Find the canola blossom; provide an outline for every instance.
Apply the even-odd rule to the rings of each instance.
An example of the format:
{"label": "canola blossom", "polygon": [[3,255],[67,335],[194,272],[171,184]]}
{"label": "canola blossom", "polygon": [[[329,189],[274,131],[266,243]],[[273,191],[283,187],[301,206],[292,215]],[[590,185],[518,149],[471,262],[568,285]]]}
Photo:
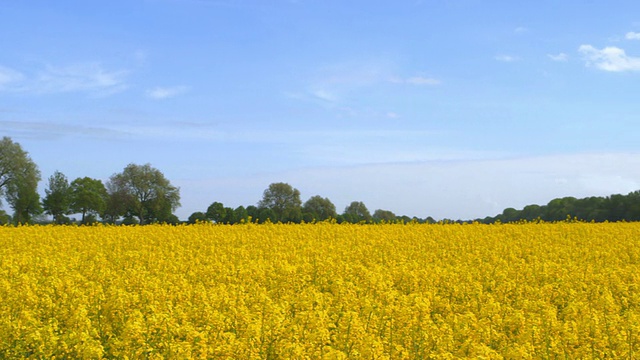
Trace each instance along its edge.
{"label": "canola blossom", "polygon": [[395,224],[369,225],[319,223],[305,224],[150,226],[36,226],[0,227],[0,358],[247,359],[417,359],[636,358],[640,356],[640,223],[572,223],[484,225],[441,225]]}

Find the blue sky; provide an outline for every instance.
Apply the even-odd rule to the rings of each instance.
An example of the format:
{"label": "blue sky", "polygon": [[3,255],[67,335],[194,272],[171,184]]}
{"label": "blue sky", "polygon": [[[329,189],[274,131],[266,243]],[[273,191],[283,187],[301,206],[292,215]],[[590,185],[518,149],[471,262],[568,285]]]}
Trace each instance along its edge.
{"label": "blue sky", "polygon": [[400,215],[441,218],[474,218],[497,214],[507,207],[520,208],[530,203],[545,204],[554,197],[623,194],[640,188],[640,3],[633,1],[453,1],[223,0],[0,1],[0,136],[10,136],[27,150],[42,172],[42,193],[48,177],[57,169],[71,179],[86,176],[105,180],[131,163],[150,163],[181,189],[182,207],[176,212],[183,220],[217,200],[231,207],[255,205],[270,182],[287,182],[301,191],[303,201],[316,194],[330,198],[341,212],[352,200],[363,201],[371,211],[384,208]]}

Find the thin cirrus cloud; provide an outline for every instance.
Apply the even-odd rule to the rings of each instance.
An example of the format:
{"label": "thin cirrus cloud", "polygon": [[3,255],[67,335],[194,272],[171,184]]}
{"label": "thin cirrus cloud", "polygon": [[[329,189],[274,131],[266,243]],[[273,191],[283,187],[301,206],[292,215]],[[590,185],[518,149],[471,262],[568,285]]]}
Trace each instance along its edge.
{"label": "thin cirrus cloud", "polygon": [[400,84],[421,85],[437,85],[441,84],[441,81],[437,79],[429,77],[417,76],[405,78],[395,77],[390,77],[389,82]]}
{"label": "thin cirrus cloud", "polygon": [[432,78],[420,77],[411,77],[405,80],[405,82],[409,84],[418,85],[437,85],[441,83],[440,80]]}
{"label": "thin cirrus cloud", "polygon": [[128,135],[127,133],[117,130],[105,127],[86,126],[81,124],[72,124],[57,122],[31,121],[0,121],[0,127],[4,129],[9,136],[17,136],[39,140],[46,139],[50,140],[67,136],[84,136],[94,138],[106,138],[110,139],[117,138],[122,138]]}
{"label": "thin cirrus cloud", "polygon": [[41,71],[34,82],[34,90],[37,92],[52,93],[67,92],[80,92],[87,91],[98,94],[107,95],[124,91],[128,86],[125,80],[129,72],[122,70],[111,71],[105,69],[98,63],[83,63],[62,67],[58,67],[47,65],[44,71]]}
{"label": "thin cirrus cloud", "polygon": [[77,92],[88,92],[97,95],[108,95],[123,91],[128,87],[126,80],[128,72],[123,70],[110,71],[104,68],[98,63],[81,63],[67,66],[61,66],[45,65],[43,69],[36,70],[34,75],[28,75],[8,67],[0,66],[0,90],[15,92],[42,94]]}
{"label": "thin cirrus cloud", "polygon": [[156,87],[152,89],[147,90],[146,95],[152,99],[161,100],[175,97],[184,93],[188,91],[188,87],[184,86],[175,86],[171,87]]}
{"label": "thin cirrus cloud", "polygon": [[640,40],[640,33],[634,32],[627,32],[625,36],[626,39],[629,40]]}
{"label": "thin cirrus cloud", "polygon": [[598,69],[611,72],[640,71],[640,58],[627,55],[624,49],[612,46],[599,49],[587,44],[588,45],[581,45],[578,50],[583,54],[587,66],[594,66]]}
{"label": "thin cirrus cloud", "polygon": [[6,67],[0,65],[0,90],[7,87],[11,86],[11,84],[19,82],[24,79],[24,75],[16,70]]}
{"label": "thin cirrus cloud", "polygon": [[547,55],[549,59],[550,59],[557,62],[567,62],[569,58],[569,56],[565,53],[558,53],[560,54],[552,55],[554,54],[549,54]]}
{"label": "thin cirrus cloud", "polygon": [[494,56],[495,60],[502,62],[514,62],[518,60],[519,60],[519,58],[515,56],[503,54],[499,54],[501,55]]}

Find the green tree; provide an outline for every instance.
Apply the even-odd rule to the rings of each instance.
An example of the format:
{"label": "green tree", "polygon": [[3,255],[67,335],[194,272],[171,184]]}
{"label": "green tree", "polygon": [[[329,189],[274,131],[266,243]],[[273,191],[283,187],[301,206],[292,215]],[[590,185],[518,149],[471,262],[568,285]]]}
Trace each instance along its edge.
{"label": "green tree", "polygon": [[249,216],[248,213],[247,208],[246,210],[244,206],[239,206],[233,210],[233,222],[231,223],[242,223],[247,221]]}
{"label": "green tree", "polygon": [[263,192],[263,199],[259,202],[258,207],[262,209],[270,209],[273,213],[273,217],[270,221],[277,222],[299,222],[301,218],[302,203],[300,199],[300,192],[287,183],[273,183]]}
{"label": "green tree", "polygon": [[378,210],[375,210],[373,215],[372,217],[375,222],[383,222],[381,221],[390,222],[396,220],[396,215],[392,212],[388,210],[376,209]]}
{"label": "green tree", "polygon": [[566,220],[567,216],[575,216],[574,206],[577,199],[573,197],[565,197],[551,200],[546,206],[544,215],[543,220],[548,221],[561,221]]}
{"label": "green tree", "polygon": [[21,170],[16,177],[16,181],[9,183],[6,196],[8,202],[14,211],[13,219],[15,223],[31,223],[34,216],[42,213],[42,208],[40,202],[40,197],[37,191],[37,185],[40,180],[40,173],[33,162]]}
{"label": "green tree", "polygon": [[640,191],[635,191],[627,194],[627,202],[628,206],[627,211],[627,216],[628,216],[626,220],[631,221],[640,221]]}
{"label": "green tree", "polygon": [[223,223],[227,224],[231,224],[235,223],[235,218],[234,209],[230,207],[226,207],[224,208],[225,216],[223,220]]}
{"label": "green tree", "polygon": [[204,212],[195,212],[191,214],[188,219],[188,223],[193,224],[194,224],[198,222],[208,222],[209,220]]}
{"label": "green tree", "polygon": [[18,143],[14,143],[9,137],[3,137],[0,141],[0,199],[4,198],[8,187],[10,183],[15,181],[16,175],[20,168],[24,166],[29,160],[28,154],[24,151]]}
{"label": "green tree", "polygon": [[503,210],[503,212],[501,216],[501,222],[506,223],[518,221],[520,218],[520,211],[510,207]]}
{"label": "green tree", "polygon": [[539,205],[533,204],[532,205],[528,205],[524,207],[520,213],[520,218],[521,218],[528,221],[532,221],[542,217],[542,209]]}
{"label": "green tree", "polygon": [[247,215],[247,219],[253,222],[254,222],[258,219],[260,214],[260,210],[257,206],[253,205],[249,205],[246,209]]}
{"label": "green tree", "polygon": [[219,202],[213,202],[207,209],[206,214],[207,218],[212,221],[216,223],[223,223],[227,217],[227,211],[223,204]]}
{"label": "green tree", "polygon": [[11,221],[11,216],[6,213],[5,211],[0,209],[0,225],[5,225],[10,223]]}
{"label": "green tree", "polygon": [[14,142],[8,137],[3,137],[0,141],[0,198],[4,197],[14,211],[13,221],[17,223],[27,223],[31,221],[33,216],[41,213],[42,209],[39,195],[37,191],[37,185],[41,178],[40,173],[36,165],[29,156],[27,152],[23,150],[20,144]]}
{"label": "green tree", "polygon": [[104,221],[108,223],[115,224],[121,216],[124,216],[128,214],[128,209],[133,206],[134,201],[133,196],[126,191],[126,189],[120,187],[120,184],[112,181],[108,181],[105,186],[108,195],[106,200],[105,209],[101,215]]}
{"label": "green tree", "polygon": [[258,215],[255,219],[258,223],[264,223],[268,221],[272,222],[276,221],[277,217],[277,216],[273,210],[269,208],[260,208]]}
{"label": "green tree", "polygon": [[113,187],[119,195],[126,194],[127,202],[130,210],[138,219],[141,225],[153,221],[167,221],[163,219],[175,220],[171,213],[173,211],[180,206],[180,201],[179,188],[173,186],[165,177],[163,173],[147,164],[143,165],[129,164],[121,173],[115,174],[110,178],[110,182],[114,183]]}
{"label": "green tree", "polygon": [[363,202],[353,201],[345,208],[343,215],[345,221],[353,223],[357,223],[361,221],[370,221],[372,217],[369,211]]}
{"label": "green tree", "polygon": [[95,215],[99,214],[103,214],[107,206],[108,193],[104,185],[101,180],[84,177],[75,179],[70,185],[71,201],[71,207],[72,211],[82,214],[82,220],[81,221],[83,224],[88,223],[87,215],[91,215],[91,219],[95,219]]}
{"label": "green tree", "polygon": [[56,170],[53,175],[48,178],[48,186],[45,190],[45,196],[42,202],[43,208],[46,213],[53,216],[53,221],[58,224],[64,223],[66,218],[65,215],[69,213],[71,204],[70,187],[67,177],[62,173]]}
{"label": "green tree", "polygon": [[323,221],[332,218],[336,218],[337,214],[335,205],[327,198],[322,198],[319,194],[308,199],[304,204],[302,209],[304,217],[307,222],[315,220],[318,221]]}
{"label": "green tree", "polygon": [[14,142],[8,137],[3,137],[0,141],[0,202],[4,198],[14,211],[13,221],[17,223],[22,223],[29,222],[33,215],[41,213],[42,209],[40,205],[39,196],[37,192],[37,185],[40,180],[40,173],[36,165],[29,156],[18,143]]}
{"label": "green tree", "polygon": [[161,223],[176,224],[180,222],[178,218],[172,212],[176,209],[171,206],[171,200],[165,193],[165,197],[159,197],[149,202],[146,206],[146,216],[145,223]]}

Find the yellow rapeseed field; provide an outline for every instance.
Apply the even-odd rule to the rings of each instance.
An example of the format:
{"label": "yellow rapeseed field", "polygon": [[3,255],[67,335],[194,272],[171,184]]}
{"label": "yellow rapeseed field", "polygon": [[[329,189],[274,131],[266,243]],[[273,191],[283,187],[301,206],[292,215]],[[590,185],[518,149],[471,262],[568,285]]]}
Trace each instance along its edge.
{"label": "yellow rapeseed field", "polygon": [[320,223],[293,225],[274,224],[165,226],[40,226],[0,227],[0,358],[256,359],[339,359],[568,358],[640,358],[640,223],[580,223],[489,225],[435,225],[401,224],[363,225]]}

